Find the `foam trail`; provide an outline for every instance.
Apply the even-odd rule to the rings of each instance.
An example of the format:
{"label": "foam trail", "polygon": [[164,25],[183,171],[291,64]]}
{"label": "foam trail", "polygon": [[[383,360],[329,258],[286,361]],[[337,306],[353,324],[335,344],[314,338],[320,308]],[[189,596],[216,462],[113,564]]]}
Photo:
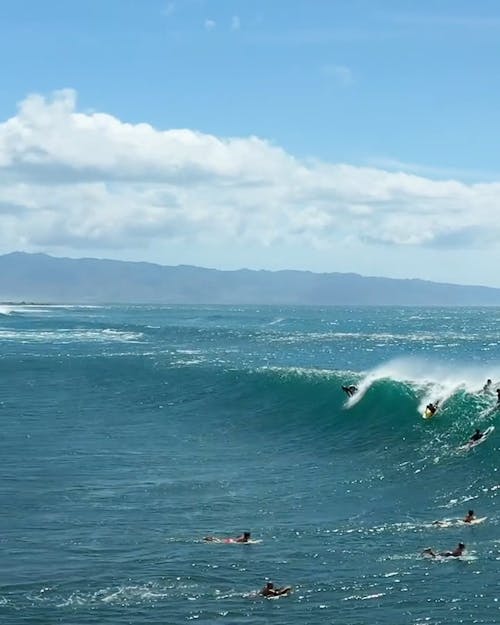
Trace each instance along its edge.
{"label": "foam trail", "polygon": [[362,400],[364,396],[370,387],[377,378],[372,374],[368,374],[366,377],[361,379],[357,384],[357,392],[346,400],[345,404],[345,408],[350,408]]}

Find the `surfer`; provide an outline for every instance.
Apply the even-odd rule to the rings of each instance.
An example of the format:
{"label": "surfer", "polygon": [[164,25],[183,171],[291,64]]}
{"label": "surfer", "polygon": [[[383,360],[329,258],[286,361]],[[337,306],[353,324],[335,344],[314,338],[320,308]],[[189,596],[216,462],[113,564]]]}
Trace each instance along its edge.
{"label": "surfer", "polygon": [[434,558],[438,557],[458,557],[462,556],[465,550],[465,544],[460,542],[454,550],[441,552],[436,553],[432,548],[427,548],[422,551],[422,555],[427,555]]}
{"label": "surfer", "polygon": [[343,386],[341,387],[344,392],[350,397],[352,397],[357,391],[358,390],[356,386],[354,385],[351,385],[347,386]]}
{"label": "surfer", "polygon": [[265,586],[261,590],[259,594],[266,597],[274,597],[291,593],[291,587],[289,586],[276,588],[272,582],[267,582]]}
{"label": "surfer", "polygon": [[248,543],[251,538],[251,532],[245,531],[243,534],[235,538],[222,538],[211,536],[207,536],[202,540],[209,542],[221,542],[244,543]]}
{"label": "surfer", "polygon": [[465,443],[458,448],[459,450],[466,451],[471,449],[484,442],[490,434],[494,431],[495,427],[493,425],[489,425],[483,432],[477,427],[475,431]]}
{"label": "surfer", "polygon": [[470,437],[469,441],[472,442],[476,442],[480,440],[483,436],[483,433],[479,430],[481,429],[476,428],[475,433]]}
{"label": "surfer", "polygon": [[439,400],[438,400],[434,403],[430,403],[426,406],[426,410],[429,411],[430,415],[433,416],[437,410],[439,405]]}
{"label": "surfer", "polygon": [[491,390],[492,380],[488,378],[485,384],[482,389],[483,392],[488,392]]}
{"label": "surfer", "polygon": [[[465,517],[462,520],[463,523],[469,524],[477,520],[477,518],[473,510],[469,510]],[[432,524],[437,526],[444,527],[448,527],[455,523],[449,520],[435,520]]]}
{"label": "surfer", "polygon": [[497,406],[500,406],[500,389],[496,389],[497,397]]}

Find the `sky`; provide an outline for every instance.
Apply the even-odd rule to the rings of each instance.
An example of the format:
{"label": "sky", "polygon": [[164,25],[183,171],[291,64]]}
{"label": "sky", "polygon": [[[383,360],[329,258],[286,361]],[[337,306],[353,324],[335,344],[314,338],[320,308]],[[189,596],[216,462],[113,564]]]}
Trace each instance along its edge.
{"label": "sky", "polygon": [[245,0],[1,0],[0,15],[0,254],[17,250],[73,257],[93,257],[231,269],[292,269],[420,279],[500,287],[499,257],[500,217],[500,3],[493,0]]}

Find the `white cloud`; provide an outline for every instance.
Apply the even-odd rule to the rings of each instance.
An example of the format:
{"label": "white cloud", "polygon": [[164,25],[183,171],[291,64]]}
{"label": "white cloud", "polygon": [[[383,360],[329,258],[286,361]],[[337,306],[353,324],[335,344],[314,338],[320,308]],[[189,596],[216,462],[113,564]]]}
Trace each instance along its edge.
{"label": "white cloud", "polygon": [[241,24],[239,16],[236,16],[236,15],[231,18],[231,30],[236,31],[240,29]]}
{"label": "white cloud", "polygon": [[211,245],[238,244],[242,246],[284,245],[327,249],[350,240],[394,246],[441,246],[465,248],[496,245],[500,237],[500,214],[497,209],[500,182],[468,184],[455,180],[433,180],[419,175],[374,168],[296,159],[279,147],[257,137],[222,138],[186,129],[157,130],[148,124],[128,124],[109,114],[78,112],[75,92],[65,89],[48,98],[32,94],[21,103],[15,116],[0,124],[0,247],[53,250],[59,247],[78,249],[133,249],[155,242],[206,242]]}
{"label": "white cloud", "polygon": [[204,23],[204,26],[205,30],[210,31],[216,28],[216,23],[214,20],[210,19],[207,18]]}
{"label": "white cloud", "polygon": [[403,171],[420,175],[428,176],[434,178],[458,178],[462,180],[476,181],[483,180],[488,180],[500,178],[500,172],[493,170],[462,169],[454,167],[439,167],[426,165],[419,163],[404,162],[400,160],[381,156],[377,157],[371,157],[366,164],[390,171]]}
{"label": "white cloud", "polygon": [[327,77],[332,78],[336,81],[344,85],[349,85],[353,83],[354,79],[352,71],[349,67],[342,65],[330,65],[332,64],[323,66],[322,73]]}

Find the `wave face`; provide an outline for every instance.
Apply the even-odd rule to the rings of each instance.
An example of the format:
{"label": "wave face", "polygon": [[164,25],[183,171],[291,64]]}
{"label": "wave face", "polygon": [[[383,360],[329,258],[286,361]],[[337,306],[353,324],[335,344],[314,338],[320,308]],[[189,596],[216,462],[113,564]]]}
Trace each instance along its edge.
{"label": "wave face", "polygon": [[[453,621],[491,623],[499,621],[496,598],[500,483],[498,468],[500,430],[495,389],[500,387],[500,311],[496,309],[152,307],[5,306],[0,308],[0,409],[3,417],[0,444],[3,478],[0,490],[2,559],[7,576],[0,580],[0,614],[7,623],[46,622],[88,624],[212,622],[343,623],[445,624]],[[274,602],[261,601],[253,594],[267,578],[294,586],[293,596]],[[465,541],[468,553],[459,560],[427,561],[418,556],[423,548],[450,549]],[[233,536],[248,528],[261,543],[247,546],[203,543],[205,534]],[[483,430],[491,424],[498,427],[485,442],[468,452],[458,449],[477,427]],[[471,507],[486,521],[470,528],[459,521]],[[426,404],[441,401],[433,419],[422,419]],[[359,391],[350,399],[340,388],[354,383]],[[487,378],[492,379],[492,392],[481,391]]]}

